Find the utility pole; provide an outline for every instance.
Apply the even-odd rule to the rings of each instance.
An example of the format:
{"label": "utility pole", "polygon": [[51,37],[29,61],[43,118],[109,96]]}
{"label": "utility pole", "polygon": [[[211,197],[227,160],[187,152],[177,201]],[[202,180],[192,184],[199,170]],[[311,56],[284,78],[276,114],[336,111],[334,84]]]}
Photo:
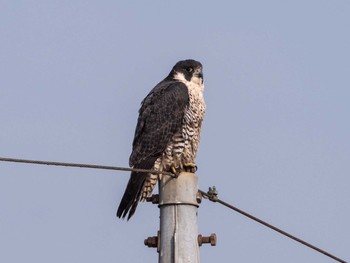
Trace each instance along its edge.
{"label": "utility pole", "polygon": [[199,254],[198,235],[197,216],[198,204],[197,200],[198,186],[198,177],[193,173],[183,172],[176,178],[165,175],[160,181],[159,188],[160,227],[160,240],[159,263],[173,263],[184,262],[199,263]]}
{"label": "utility pole", "polygon": [[160,229],[158,236],[148,237],[145,241],[145,245],[149,247],[156,247],[159,254],[159,263],[200,263],[199,248],[203,243],[209,243],[214,247],[216,244],[216,235],[214,234],[208,237],[204,237],[198,234],[198,228],[197,219],[199,203],[201,202],[201,197],[198,192],[198,178],[194,173],[188,172],[182,172],[176,178],[166,175],[162,175],[159,184],[159,196],[154,195],[147,200],[153,203],[158,203],[160,210]]}

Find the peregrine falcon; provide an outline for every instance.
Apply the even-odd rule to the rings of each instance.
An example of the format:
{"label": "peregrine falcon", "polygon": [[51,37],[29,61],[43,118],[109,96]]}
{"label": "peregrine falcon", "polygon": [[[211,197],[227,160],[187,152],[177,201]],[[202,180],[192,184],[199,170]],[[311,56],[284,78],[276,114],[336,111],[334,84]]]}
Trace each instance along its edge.
{"label": "peregrine falcon", "polygon": [[[191,59],[178,62],[172,69],[168,76],[153,88],[147,96],[142,101],[133,143],[132,152],[129,161],[130,167],[142,169],[148,169],[160,171],[180,171],[195,166],[194,162],[197,154],[201,128],[206,108],[203,96],[204,86],[203,81],[202,64],[194,60]],[[146,197],[150,196],[155,186],[159,175],[148,173],[132,172],[128,183],[117,212],[117,217],[130,219],[137,207],[139,201],[143,201]]]}

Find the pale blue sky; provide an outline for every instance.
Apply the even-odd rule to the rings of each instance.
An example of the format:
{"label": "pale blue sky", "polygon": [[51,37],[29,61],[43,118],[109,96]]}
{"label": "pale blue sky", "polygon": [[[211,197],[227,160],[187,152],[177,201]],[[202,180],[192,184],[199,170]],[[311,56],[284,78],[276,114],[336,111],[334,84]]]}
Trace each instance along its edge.
{"label": "pale blue sky", "polygon": [[[220,198],[344,259],[350,260],[350,138],[349,106],[350,92],[350,1],[306,1],[180,1],[174,2],[152,1],[11,1],[1,0],[0,5],[0,157],[7,157],[127,166],[140,101],[164,77],[178,60],[192,58],[203,62],[205,76],[207,111],[197,163],[200,189],[206,190],[208,186],[217,185]],[[12,263],[23,262],[36,263],[157,262],[157,252],[142,245],[144,238],[156,234],[158,227],[158,208],[148,203],[140,204],[134,218],[128,222],[117,219],[115,213],[129,176],[122,172],[0,163],[0,262]],[[218,235],[218,246],[201,246],[201,262],[334,262],[328,258],[219,205],[204,200],[199,211],[199,230],[204,235],[214,232]]]}

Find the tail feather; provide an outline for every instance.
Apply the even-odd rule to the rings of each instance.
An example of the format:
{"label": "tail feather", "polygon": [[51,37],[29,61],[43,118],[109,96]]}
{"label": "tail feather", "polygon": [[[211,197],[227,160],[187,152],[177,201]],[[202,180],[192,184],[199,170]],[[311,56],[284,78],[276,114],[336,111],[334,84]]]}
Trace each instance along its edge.
{"label": "tail feather", "polygon": [[[144,185],[149,174],[147,173],[136,172],[132,172],[130,178],[123,196],[117,211],[116,216],[124,219],[127,215],[127,220],[129,220],[135,212],[138,204],[141,198],[143,191]],[[152,168],[156,159],[152,158],[144,161],[139,164],[135,165],[134,168],[148,169]]]}
{"label": "tail feather", "polygon": [[119,207],[117,211],[117,217],[121,218],[125,218],[128,213],[128,221],[134,213],[139,202],[143,187],[145,181],[147,176],[147,173],[138,173],[132,172],[128,183],[124,194],[120,203]]}

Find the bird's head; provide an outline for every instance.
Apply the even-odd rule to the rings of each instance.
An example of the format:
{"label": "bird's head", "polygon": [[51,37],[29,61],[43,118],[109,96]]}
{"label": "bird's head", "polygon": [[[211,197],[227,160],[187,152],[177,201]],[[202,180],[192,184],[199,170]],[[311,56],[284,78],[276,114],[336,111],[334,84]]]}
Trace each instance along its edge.
{"label": "bird's head", "polygon": [[168,76],[172,79],[181,81],[186,82],[190,82],[194,83],[198,85],[202,85],[203,83],[203,76],[202,65],[200,62],[190,59],[186,60],[185,60],[177,62]]}

